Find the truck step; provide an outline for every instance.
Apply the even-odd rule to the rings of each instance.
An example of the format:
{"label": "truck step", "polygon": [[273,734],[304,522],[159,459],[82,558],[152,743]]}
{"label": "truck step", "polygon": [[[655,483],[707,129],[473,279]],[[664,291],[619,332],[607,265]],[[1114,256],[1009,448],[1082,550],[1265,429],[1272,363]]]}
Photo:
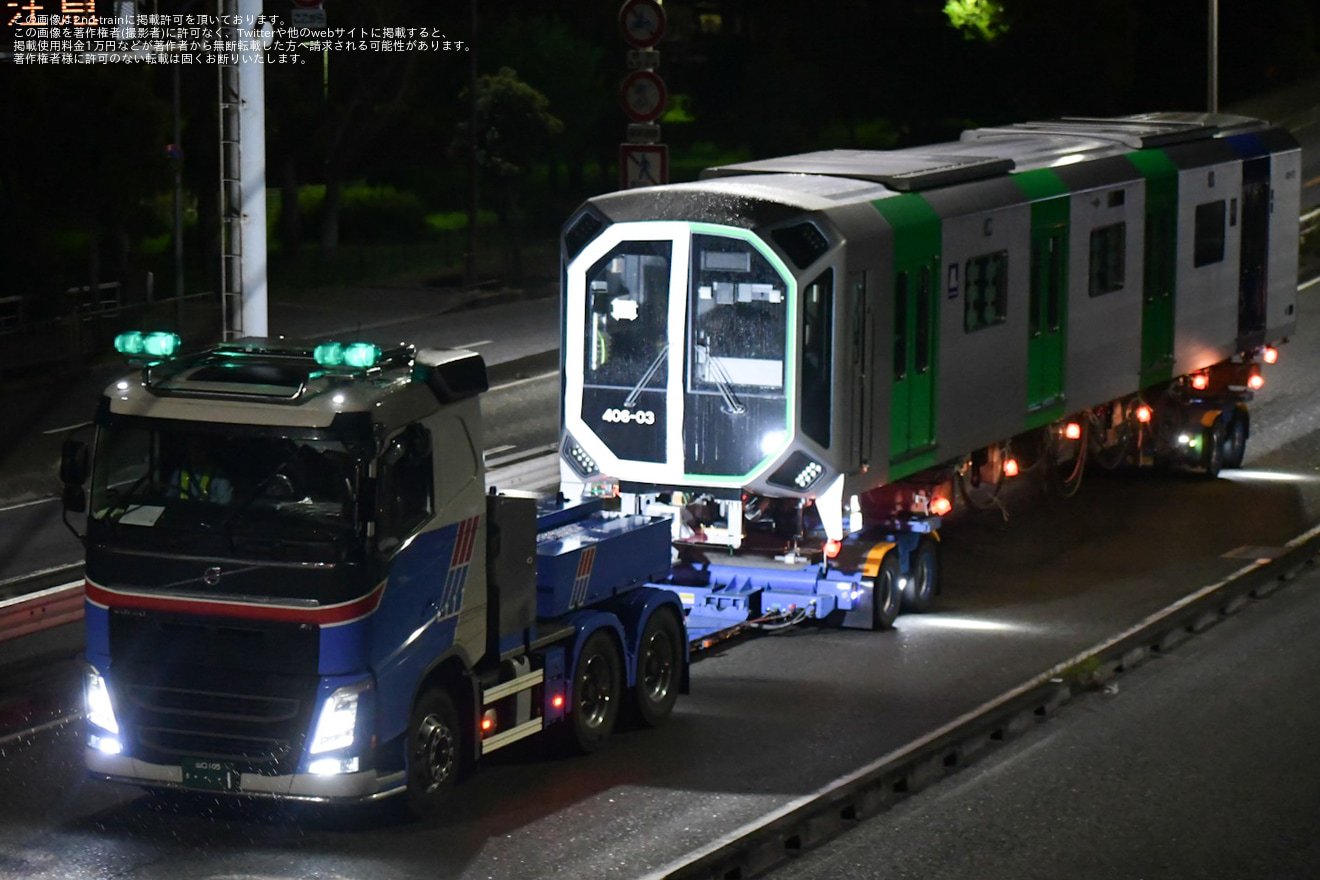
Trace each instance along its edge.
{"label": "truck step", "polygon": [[492,736],[482,741],[482,754],[484,755],[515,742],[537,734],[544,728],[543,718],[535,718],[508,730]]}
{"label": "truck step", "polygon": [[491,688],[483,690],[483,706],[489,706],[498,701],[513,694],[535,687],[544,681],[544,669],[537,669]]}

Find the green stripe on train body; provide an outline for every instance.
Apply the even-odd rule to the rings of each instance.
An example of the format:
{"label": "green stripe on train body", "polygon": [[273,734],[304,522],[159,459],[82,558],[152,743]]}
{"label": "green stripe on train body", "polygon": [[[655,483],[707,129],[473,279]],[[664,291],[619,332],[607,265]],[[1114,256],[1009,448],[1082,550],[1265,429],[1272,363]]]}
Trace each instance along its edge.
{"label": "green stripe on train body", "polygon": [[911,192],[872,202],[893,230],[894,273],[891,280],[893,332],[891,341],[892,371],[890,418],[890,466],[922,456],[935,446],[937,437],[939,297],[935,291],[941,263],[942,220],[922,195]]}

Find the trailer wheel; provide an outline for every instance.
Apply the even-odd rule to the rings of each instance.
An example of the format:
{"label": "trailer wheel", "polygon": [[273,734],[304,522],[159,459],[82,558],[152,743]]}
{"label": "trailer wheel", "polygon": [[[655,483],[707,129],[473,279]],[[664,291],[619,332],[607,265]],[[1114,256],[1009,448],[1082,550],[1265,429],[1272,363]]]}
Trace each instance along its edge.
{"label": "trailer wheel", "polygon": [[643,630],[639,643],[633,705],[642,723],[650,727],[656,727],[664,723],[671,714],[677,700],[683,665],[683,636],[674,614],[668,608],[660,608],[653,613]]}
{"label": "trailer wheel", "polygon": [[1240,415],[1235,415],[1229,424],[1223,446],[1223,468],[1232,469],[1240,468],[1244,458],[1248,435],[1247,421]]}
{"label": "trailer wheel", "polygon": [[623,666],[615,642],[605,630],[598,630],[586,639],[573,678],[573,705],[568,724],[572,744],[581,753],[590,753],[600,748],[612,732],[618,717],[623,678]]}
{"label": "trailer wheel", "polygon": [[1204,429],[1202,436],[1202,462],[1207,479],[1217,479],[1224,464],[1225,446],[1225,438],[1223,428],[1217,424]]}
{"label": "trailer wheel", "polygon": [[892,628],[899,615],[902,599],[902,590],[899,584],[901,578],[896,553],[890,551],[882,560],[874,582],[872,592],[873,630],[887,630]]}
{"label": "trailer wheel", "polygon": [[903,609],[908,612],[922,613],[928,611],[932,605],[938,586],[940,573],[938,552],[933,542],[928,538],[922,538],[913,552],[910,561],[910,571],[903,590]]}
{"label": "trailer wheel", "polygon": [[414,707],[409,726],[406,760],[406,799],[408,811],[416,818],[423,818],[433,814],[446,802],[456,782],[461,762],[461,730],[458,713],[450,695],[442,689],[433,689],[423,693]]}

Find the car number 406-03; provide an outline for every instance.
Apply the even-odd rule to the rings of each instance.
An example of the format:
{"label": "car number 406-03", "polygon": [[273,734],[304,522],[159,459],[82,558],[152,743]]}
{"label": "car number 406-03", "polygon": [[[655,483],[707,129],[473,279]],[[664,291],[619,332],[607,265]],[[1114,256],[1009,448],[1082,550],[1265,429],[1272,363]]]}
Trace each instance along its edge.
{"label": "car number 406-03", "polygon": [[625,409],[610,408],[605,410],[601,419],[606,422],[627,424],[654,425],[656,421],[655,411],[645,410],[632,411]]}

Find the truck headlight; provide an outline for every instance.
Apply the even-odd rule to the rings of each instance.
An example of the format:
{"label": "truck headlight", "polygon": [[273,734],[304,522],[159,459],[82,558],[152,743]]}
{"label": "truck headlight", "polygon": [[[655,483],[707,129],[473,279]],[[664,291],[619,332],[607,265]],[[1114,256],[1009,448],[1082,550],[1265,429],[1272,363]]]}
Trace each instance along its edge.
{"label": "truck headlight", "polygon": [[321,709],[310,750],[310,754],[319,754],[353,745],[361,686],[351,686],[337,689],[325,701]]}
{"label": "truck headlight", "polygon": [[112,734],[119,734],[119,729],[105,678],[95,668],[87,668],[84,681],[85,713],[88,723]]}

